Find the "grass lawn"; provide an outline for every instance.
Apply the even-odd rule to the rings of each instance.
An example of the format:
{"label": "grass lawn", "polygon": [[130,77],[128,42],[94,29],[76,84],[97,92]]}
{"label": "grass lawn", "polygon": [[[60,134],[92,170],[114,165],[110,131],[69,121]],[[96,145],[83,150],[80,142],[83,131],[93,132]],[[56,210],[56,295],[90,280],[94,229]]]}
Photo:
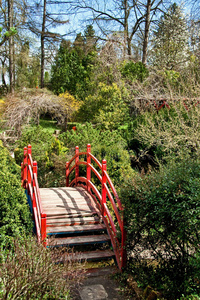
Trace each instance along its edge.
{"label": "grass lawn", "polygon": [[54,120],[40,119],[40,126],[44,129],[48,131],[48,132],[52,134],[56,131],[54,130],[59,130],[61,129],[60,126],[57,125],[57,121]]}

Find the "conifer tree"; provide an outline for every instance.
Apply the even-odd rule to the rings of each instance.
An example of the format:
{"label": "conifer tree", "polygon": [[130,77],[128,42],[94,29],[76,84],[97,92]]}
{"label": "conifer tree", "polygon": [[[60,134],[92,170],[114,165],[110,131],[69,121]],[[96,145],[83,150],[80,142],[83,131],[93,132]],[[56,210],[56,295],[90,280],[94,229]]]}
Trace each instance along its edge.
{"label": "conifer tree", "polygon": [[179,69],[185,65],[188,60],[189,49],[188,44],[188,33],[185,16],[182,12],[181,7],[175,3],[170,6],[168,10],[161,18],[158,24],[157,28],[154,32],[154,36],[152,40],[153,44],[152,50],[152,54],[151,58],[154,66],[156,66],[160,69],[165,68],[169,70],[175,69]]}

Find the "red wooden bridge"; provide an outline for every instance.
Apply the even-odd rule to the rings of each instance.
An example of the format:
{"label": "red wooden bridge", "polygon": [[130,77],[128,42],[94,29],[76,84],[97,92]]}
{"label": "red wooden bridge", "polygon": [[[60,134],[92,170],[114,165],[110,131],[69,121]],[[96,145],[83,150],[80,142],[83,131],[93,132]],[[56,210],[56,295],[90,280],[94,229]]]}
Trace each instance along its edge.
{"label": "red wooden bridge", "polygon": [[[31,144],[24,148],[24,157],[21,166],[22,185],[26,190],[34,221],[38,241],[43,243],[46,247],[55,246],[65,246],[65,247],[81,245],[86,248],[86,245],[93,245],[92,251],[78,253],[77,258],[80,260],[94,260],[115,258],[120,271],[126,265],[125,232],[123,216],[123,209],[119,198],[106,169],[106,159],[101,163],[92,155],[89,143],[87,146],[87,152],[79,152],[78,145],[75,150],[75,154],[70,161],[66,163],[66,187],[48,188],[39,188],[37,176],[37,162],[32,159]],[[100,244],[111,243],[112,249],[104,247],[100,250],[94,250],[95,246]],[[48,238],[54,236],[53,242]]]}

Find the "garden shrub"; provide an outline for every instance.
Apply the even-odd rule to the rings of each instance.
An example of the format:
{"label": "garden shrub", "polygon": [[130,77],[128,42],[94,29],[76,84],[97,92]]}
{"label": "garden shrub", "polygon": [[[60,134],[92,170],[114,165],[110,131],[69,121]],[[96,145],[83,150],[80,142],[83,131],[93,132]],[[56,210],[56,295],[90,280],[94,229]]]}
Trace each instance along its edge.
{"label": "garden shrub", "polygon": [[[67,252],[62,252],[58,249],[46,249],[42,244],[38,244],[34,238],[28,236],[27,238],[24,238],[13,240],[11,246],[2,248],[0,250],[0,299],[6,300],[7,299],[16,299],[20,300],[31,299],[50,299],[48,300],[57,299],[71,299],[70,294],[70,289],[79,283],[82,277],[83,271],[77,268],[79,263],[72,263],[66,260],[63,256],[67,257]],[[54,263],[62,260],[62,263]]]}
{"label": "garden shrub", "polygon": [[40,187],[51,187],[59,185],[63,185],[65,180],[65,163],[67,159],[67,155],[66,154],[68,150],[66,147],[64,147],[62,142],[46,130],[41,128],[40,126],[36,126],[32,127],[26,127],[23,131],[21,136],[17,143],[18,145],[15,151],[15,158],[17,163],[20,164],[23,159],[23,148],[28,146],[30,143],[32,147],[32,154],[33,160],[36,160],[38,164],[38,179]]}
{"label": "garden shrub", "polygon": [[94,94],[90,94],[84,101],[82,105],[79,110],[77,117],[80,121],[87,122],[92,122],[93,124],[97,124],[101,125],[102,129],[107,129],[112,130],[116,129],[125,122],[129,117],[128,97],[129,98],[128,92],[124,85],[119,85],[115,83],[110,84],[110,85],[100,82],[97,87]]}
{"label": "garden shrub", "polygon": [[129,271],[135,275],[137,279],[145,285],[149,284],[162,291],[165,297],[169,299],[176,299],[183,294],[187,295],[193,292],[200,293],[200,287],[199,283],[200,273],[200,257],[199,244],[200,234],[199,230],[200,222],[200,163],[199,159],[191,159],[183,158],[179,163],[172,160],[165,166],[160,165],[159,171],[149,171],[149,174],[138,176],[131,180],[130,179],[121,187],[121,199],[123,199],[125,210],[125,215],[127,222],[127,248],[129,256],[129,260],[128,265]]}
{"label": "garden shrub", "polygon": [[149,72],[148,70],[142,62],[137,62],[135,63],[131,61],[127,62],[125,62],[125,63],[121,69],[121,72],[122,76],[132,81],[139,80],[141,83],[147,76],[148,78]]}
{"label": "garden shrub", "polygon": [[154,156],[157,156],[159,159],[166,160],[170,159],[172,155],[173,156],[177,157],[178,161],[182,157],[187,154],[190,156],[194,157],[194,156],[198,157],[200,145],[199,143],[200,137],[200,129],[198,125],[200,121],[200,114],[199,107],[189,106],[189,110],[186,110],[183,104],[182,103],[174,105],[170,105],[170,109],[165,108],[159,111],[158,113],[146,112],[137,118],[134,125],[134,129],[132,135],[133,138],[132,143],[133,148],[135,143],[139,143],[142,149],[148,151],[152,150],[154,152]]}
{"label": "garden shrub", "polygon": [[16,165],[15,161],[10,155],[7,149],[3,147],[0,141],[0,155],[1,159],[0,164],[0,243],[4,244],[11,236],[19,236],[25,233],[31,232],[32,228],[32,223],[29,209],[24,191],[21,185],[21,174],[20,167]]}
{"label": "garden shrub", "polygon": [[164,84],[167,86],[174,87],[178,87],[179,85],[180,77],[180,73],[173,70],[165,70],[163,75],[164,79]]}

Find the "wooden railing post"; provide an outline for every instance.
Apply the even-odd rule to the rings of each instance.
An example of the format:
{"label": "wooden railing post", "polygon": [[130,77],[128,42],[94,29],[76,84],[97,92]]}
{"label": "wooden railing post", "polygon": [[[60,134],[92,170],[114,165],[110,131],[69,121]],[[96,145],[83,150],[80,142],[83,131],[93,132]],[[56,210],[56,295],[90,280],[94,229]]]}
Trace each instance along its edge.
{"label": "wooden railing post", "polygon": [[32,150],[31,145],[28,145],[28,184],[32,183],[31,182],[31,176],[30,172],[29,167],[31,164],[29,156],[30,155],[32,154]]}
{"label": "wooden railing post", "polygon": [[27,149],[27,147],[24,147],[24,153],[23,158],[24,156],[23,161],[23,168],[22,175],[23,173],[22,178],[23,176],[22,181],[23,186],[26,190],[27,186],[27,178],[28,174],[27,176],[28,166],[28,159],[27,152],[28,154]]}
{"label": "wooden railing post", "polygon": [[69,162],[66,162],[66,187],[69,187]]}
{"label": "wooden railing post", "polygon": [[91,162],[91,155],[90,157],[91,149],[91,145],[89,144],[87,144],[87,169],[86,173],[87,181],[87,191],[90,192],[90,186],[88,182],[91,180],[91,170],[90,166]]}
{"label": "wooden railing post", "polygon": [[41,213],[41,240],[43,243],[46,248],[47,241],[46,243],[46,215],[45,213]]}
{"label": "wooden railing post", "polygon": [[104,207],[104,204],[106,204],[106,187],[105,189],[106,179],[105,173],[104,170],[105,172],[107,168],[106,165],[106,160],[102,160],[102,214],[105,218],[106,215]]}
{"label": "wooden railing post", "polygon": [[75,173],[76,185],[77,187],[77,181],[78,183],[77,179],[79,176],[79,164],[78,166],[79,160],[79,148],[77,145],[75,148],[75,155],[76,153],[75,162]]}

